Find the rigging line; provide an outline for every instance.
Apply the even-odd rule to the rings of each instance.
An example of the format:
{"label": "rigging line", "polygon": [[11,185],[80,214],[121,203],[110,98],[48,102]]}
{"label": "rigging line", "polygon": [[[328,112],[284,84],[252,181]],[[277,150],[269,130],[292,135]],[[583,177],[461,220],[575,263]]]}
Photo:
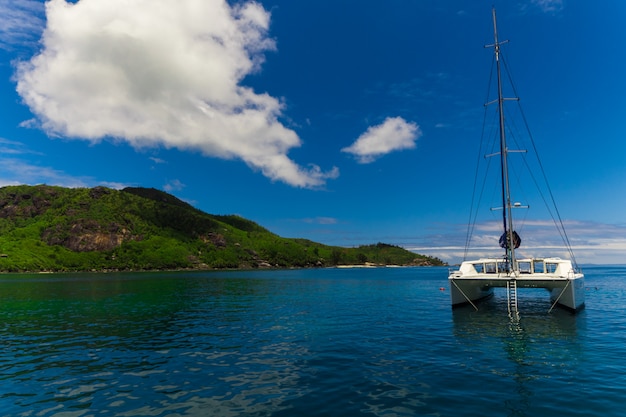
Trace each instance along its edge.
{"label": "rigging line", "polygon": [[[574,257],[569,244],[562,221],[557,221],[557,217],[553,211],[558,209],[552,196],[552,204],[548,204],[548,201],[545,194],[539,184],[537,178],[534,173],[530,166],[527,158],[523,154],[522,159],[524,164],[527,170],[529,175],[533,182],[539,194],[550,217],[554,223],[556,229],[567,248],[571,258],[574,259]],[[544,177],[545,187],[550,191],[549,185]]]}
{"label": "rigging line", "polygon": [[[469,239],[467,242],[465,253],[465,257],[467,257],[471,241],[476,224],[479,212],[480,202],[484,200],[484,194],[486,189],[487,181],[489,177],[488,173],[491,171],[491,158],[486,158],[487,161],[482,178],[482,183],[480,187],[478,187],[478,168],[483,164],[477,164],[477,171],[475,181],[474,192],[473,199],[477,200],[476,205],[472,204],[472,213],[470,216],[469,231]],[[492,138],[490,140],[492,151],[496,144],[497,130],[492,128],[490,133],[488,133],[486,137],[484,131],[482,137]],[[485,114],[484,119],[483,128],[486,126],[487,114]],[[477,199],[475,197],[477,190],[481,190]],[[497,118],[497,112],[494,112],[493,118]],[[485,141],[483,138],[481,148]],[[494,126],[491,122],[490,126]]]}
{"label": "rigging line", "polygon": [[505,112],[508,117],[505,118],[505,124],[507,128],[507,139],[511,139],[515,146],[517,151],[523,151],[520,141],[518,141],[518,137],[521,137],[521,131],[515,122],[516,118],[513,116],[513,112],[510,111],[511,107],[507,106],[505,109]]}
{"label": "rigging line", "polygon": [[[531,131],[526,117],[521,105],[518,101],[518,107],[528,135],[539,165],[543,180],[549,194],[552,205],[549,205],[536,178],[528,165],[528,161],[524,157],[524,161],[533,180],[556,227],[556,228],[560,235],[576,268],[578,267],[571,245],[564,226],[562,218],[559,211],[551,188],[547,179],[547,176],[541,160]],[[515,85],[512,80],[510,72],[505,60],[503,59],[505,69],[509,78],[509,82],[513,90],[515,95],[517,95]],[[552,212],[553,207],[556,214],[556,217]]]}
{"label": "rigging line", "polygon": [[[487,180],[492,177],[488,174],[491,172],[492,157],[484,156],[487,161],[482,173],[482,182],[478,199],[473,212],[473,216],[471,220],[471,229],[472,235],[475,228],[480,210],[480,202],[485,201],[484,195],[486,190]],[[492,151],[498,146],[498,132],[493,122],[485,124],[492,127],[488,134],[483,133],[483,137],[489,138],[483,141],[484,146]],[[493,111],[493,119],[497,119],[498,115],[497,111]],[[471,240],[466,247],[466,257],[470,246]],[[497,194],[497,187],[493,190],[493,194]],[[485,123],[487,119],[487,110],[485,116]],[[474,191],[478,190],[477,185]],[[481,167],[484,165],[480,164],[478,165]],[[492,199],[488,201],[493,201],[493,197]]]}
{"label": "rigging line", "polygon": [[[480,165],[480,158],[482,153],[483,145],[485,141],[485,131],[487,116],[487,106],[484,107],[483,123],[481,131],[481,139],[477,157],[477,160],[474,177],[474,183],[467,230],[464,254],[464,260],[467,260],[468,253],[476,222],[478,207],[474,207],[476,200],[476,195],[478,180],[478,176]],[[489,80],[487,87],[487,96],[484,102],[486,103],[489,97],[493,78],[493,70],[495,63],[495,57],[493,55]],[[486,179],[483,179],[483,183],[478,200],[479,202],[481,200]]]}
{"label": "rigging line", "polygon": [[[507,138],[511,139],[516,148],[516,154],[519,152],[528,173],[531,177],[535,186],[543,200],[545,206],[549,209],[547,202],[535,178],[528,162],[526,149],[524,149],[522,141],[518,140],[518,138],[523,136],[515,121],[517,118],[512,116],[512,113],[509,106],[505,110],[508,116],[506,125],[508,134],[507,133]],[[520,191],[520,193],[526,201],[530,201],[523,183],[521,179],[522,177],[522,171],[515,169],[518,165],[512,165],[513,173],[517,183],[516,190]],[[554,221],[554,216],[550,213],[550,214]]]}
{"label": "rigging line", "polygon": [[[523,161],[531,178],[541,198],[548,213],[555,225],[557,230],[563,241],[567,244],[566,237],[563,233],[564,232],[564,228],[558,224],[555,215],[552,210],[552,207],[555,206],[554,201],[551,206],[548,202],[544,193],[538,182],[536,177],[533,172],[528,162],[527,158],[523,155]],[[548,184],[545,185],[549,188]]]}
{"label": "rigging line", "polygon": [[[578,269],[578,265],[576,260],[560,214],[551,188],[547,180],[547,176],[541,160],[531,131],[521,104],[518,102],[518,106],[534,152],[536,156],[540,169],[542,175],[550,196],[552,204],[557,215],[559,226],[557,228],[567,248],[569,254],[576,269]],[[506,60],[503,58],[502,60],[511,86],[516,97],[518,95],[510,73]],[[556,219],[553,219],[556,224]]]}
{"label": "rigging line", "polygon": [[[539,184],[538,180],[530,166],[526,153],[524,152],[521,156],[525,167],[537,190],[551,219],[555,223],[556,228],[565,243],[565,239],[557,222],[555,215],[552,211],[551,205],[549,204],[544,193],[543,189]],[[513,130],[510,126],[512,125],[516,132],[520,130],[518,128],[514,122],[515,118],[509,116],[507,125],[509,133],[509,137],[513,139],[513,141],[518,148],[521,148],[520,144],[517,139],[517,136],[513,134]],[[516,170],[516,178],[518,179],[519,189],[523,190],[524,188],[519,180],[519,174]],[[523,113],[521,106],[518,101],[519,112]],[[525,126],[526,131],[530,134],[528,126]],[[550,185],[544,180],[547,189]],[[511,114],[510,113],[507,109],[507,114]]]}

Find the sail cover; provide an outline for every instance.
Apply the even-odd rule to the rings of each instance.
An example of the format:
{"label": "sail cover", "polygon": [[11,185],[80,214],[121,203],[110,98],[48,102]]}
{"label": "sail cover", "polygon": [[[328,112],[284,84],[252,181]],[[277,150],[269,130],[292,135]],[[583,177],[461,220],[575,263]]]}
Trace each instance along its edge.
{"label": "sail cover", "polygon": [[[521,244],[521,239],[517,232],[513,231],[512,233],[512,237],[513,245],[515,249],[519,248]],[[501,248],[508,249],[507,236],[507,232],[506,232],[501,235],[501,236],[499,240],[499,244]]]}

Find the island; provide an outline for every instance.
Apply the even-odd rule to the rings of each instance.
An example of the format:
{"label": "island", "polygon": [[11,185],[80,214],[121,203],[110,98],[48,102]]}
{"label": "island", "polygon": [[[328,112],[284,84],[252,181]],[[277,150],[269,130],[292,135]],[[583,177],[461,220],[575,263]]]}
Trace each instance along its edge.
{"label": "island", "polygon": [[152,188],[131,187],[118,190],[104,187],[84,188],[69,188],[45,185],[0,187],[0,272],[136,271],[140,270],[298,268],[344,266],[431,266],[446,265],[440,259],[414,253],[397,246],[381,243],[350,248],[325,245],[305,239],[280,237],[254,222],[237,215],[213,215],[202,211],[168,193]]}

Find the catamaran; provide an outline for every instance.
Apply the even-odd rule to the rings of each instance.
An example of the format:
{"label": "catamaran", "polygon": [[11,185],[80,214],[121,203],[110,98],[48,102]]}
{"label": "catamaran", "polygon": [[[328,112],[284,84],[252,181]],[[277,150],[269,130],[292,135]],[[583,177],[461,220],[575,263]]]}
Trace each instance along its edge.
{"label": "catamaran", "polygon": [[485,47],[493,47],[496,71],[497,99],[485,105],[497,105],[497,112],[499,151],[490,156],[500,156],[500,183],[502,206],[497,209],[502,211],[502,224],[503,232],[499,240],[499,245],[504,251],[504,255],[463,261],[458,269],[450,271],[449,279],[452,307],[470,303],[476,310],[478,301],[491,297],[495,287],[506,288],[508,312],[519,316],[517,291],[521,288],[544,288],[549,291],[551,303],[550,312],[557,305],[577,312],[584,307],[584,276],[578,269],[561,220],[557,227],[572,260],[553,256],[543,257],[534,256],[530,257],[520,255],[518,249],[521,244],[521,238],[514,228],[513,209],[528,208],[512,200],[509,169],[509,154],[517,151],[509,149],[506,135],[504,105],[506,100],[518,100],[503,97],[503,88],[501,47],[507,41],[499,42],[495,7],[492,12],[494,35],[494,43]]}

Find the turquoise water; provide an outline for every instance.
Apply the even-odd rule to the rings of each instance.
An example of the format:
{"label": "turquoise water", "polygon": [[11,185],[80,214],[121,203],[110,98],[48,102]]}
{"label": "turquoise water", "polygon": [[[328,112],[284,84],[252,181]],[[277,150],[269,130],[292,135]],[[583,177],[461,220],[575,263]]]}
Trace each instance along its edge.
{"label": "turquoise water", "polygon": [[503,292],[474,312],[472,308],[450,309],[446,268],[332,269],[240,272],[0,276],[0,408],[2,416],[529,416],[626,416],[626,315],[624,309],[626,267],[586,267],[587,308],[577,315],[550,309],[547,291],[539,290],[520,291],[521,322],[509,322]]}

